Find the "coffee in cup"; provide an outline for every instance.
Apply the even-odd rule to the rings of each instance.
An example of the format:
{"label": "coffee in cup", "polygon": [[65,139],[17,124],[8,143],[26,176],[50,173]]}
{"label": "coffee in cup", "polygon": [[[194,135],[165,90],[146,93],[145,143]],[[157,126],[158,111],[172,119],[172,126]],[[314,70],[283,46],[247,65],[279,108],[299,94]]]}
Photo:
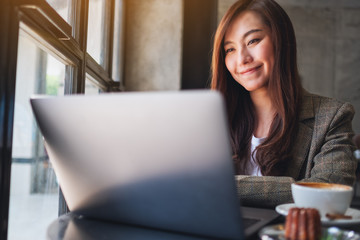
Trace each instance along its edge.
{"label": "coffee in cup", "polygon": [[349,207],[353,196],[353,188],[349,186],[340,184],[327,183],[311,182],[299,182],[291,184],[292,191],[292,195],[296,206],[302,208],[315,208],[319,210],[321,216],[324,217],[328,214],[344,214]]}

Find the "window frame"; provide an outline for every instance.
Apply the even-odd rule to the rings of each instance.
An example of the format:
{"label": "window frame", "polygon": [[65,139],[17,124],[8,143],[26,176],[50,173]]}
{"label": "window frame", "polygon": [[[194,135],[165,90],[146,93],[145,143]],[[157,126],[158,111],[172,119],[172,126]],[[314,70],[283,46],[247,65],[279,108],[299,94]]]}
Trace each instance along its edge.
{"label": "window frame", "polygon": [[[115,0],[106,0],[105,38],[104,51],[104,68],[100,65],[86,52],[87,34],[87,24],[89,0],[71,0],[71,6],[70,19],[71,25],[67,22],[44,0],[1,0],[0,5],[0,29],[4,37],[0,38],[0,161],[0,239],[7,239],[10,191],[10,180],[12,160],[12,138],[14,123],[15,92],[18,42],[20,27],[32,35],[46,50],[50,51],[71,65],[66,71],[65,81],[69,85],[65,86],[65,94],[84,94],[85,88],[86,74],[90,74],[100,88],[106,92],[123,90],[123,83],[112,79],[112,68]],[[66,213],[68,209],[62,194],[60,190],[59,199],[59,215]]]}

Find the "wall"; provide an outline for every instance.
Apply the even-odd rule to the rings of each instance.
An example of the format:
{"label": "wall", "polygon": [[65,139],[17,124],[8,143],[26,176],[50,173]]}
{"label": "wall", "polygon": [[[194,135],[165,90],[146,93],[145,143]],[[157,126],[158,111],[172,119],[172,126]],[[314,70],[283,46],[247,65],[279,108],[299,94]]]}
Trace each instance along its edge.
{"label": "wall", "polygon": [[180,85],[182,46],[183,0],[128,0],[126,4],[125,48],[125,69],[124,78],[125,90],[130,91],[176,90],[180,89]]}
{"label": "wall", "polygon": [[[348,0],[344,1],[334,0],[313,0],[309,1],[289,0],[276,0],[285,9],[292,21],[296,32],[298,47],[298,63],[303,85],[309,91],[326,96],[333,97],[350,102],[354,105],[356,112],[353,122],[353,128],[356,133],[360,133],[360,76],[359,72],[360,64],[360,22],[360,0]],[[226,10],[236,0],[219,0],[219,18],[224,14]]]}
{"label": "wall", "polygon": [[182,66],[181,89],[201,89],[210,87],[211,52],[213,41],[213,35],[216,29],[217,25],[218,0],[183,0],[184,4],[184,22],[183,29]]}

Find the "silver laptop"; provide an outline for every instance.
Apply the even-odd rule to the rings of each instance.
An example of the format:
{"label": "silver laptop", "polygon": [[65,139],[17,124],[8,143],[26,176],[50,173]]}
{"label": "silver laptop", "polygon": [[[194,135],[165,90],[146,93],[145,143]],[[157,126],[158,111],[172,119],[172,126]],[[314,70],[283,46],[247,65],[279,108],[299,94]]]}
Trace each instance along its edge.
{"label": "silver laptop", "polygon": [[[110,93],[94,96],[77,95],[58,97],[43,97],[39,96],[31,98],[31,104],[39,127],[44,137],[45,145],[69,209],[73,212],[87,217],[191,234],[224,239],[244,239],[244,233],[251,234],[271,220],[262,215],[260,221],[245,227],[235,186],[234,175],[224,102],[222,97],[218,92],[207,90],[191,90],[186,91],[137,92],[127,93]],[[251,209],[246,209],[242,212],[253,213]]]}

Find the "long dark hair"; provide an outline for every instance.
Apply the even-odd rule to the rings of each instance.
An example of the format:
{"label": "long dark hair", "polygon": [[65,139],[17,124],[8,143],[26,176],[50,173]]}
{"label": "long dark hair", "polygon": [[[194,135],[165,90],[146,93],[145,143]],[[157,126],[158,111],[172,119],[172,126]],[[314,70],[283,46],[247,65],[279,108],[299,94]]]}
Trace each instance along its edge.
{"label": "long dark hair", "polygon": [[296,43],[294,30],[290,19],[284,10],[273,0],[239,0],[232,5],[221,20],[217,29],[214,40],[212,60],[212,74],[211,89],[219,90],[224,96],[226,100],[230,130],[231,140],[236,168],[238,174],[246,174],[246,167],[249,161],[251,140],[254,129],[255,117],[254,108],[248,91],[233,79],[225,64],[224,37],[227,30],[237,16],[245,11],[253,11],[260,15],[264,24],[268,26],[271,32],[275,58],[274,68],[268,83],[268,90],[273,105],[276,110],[276,114],[271,125],[269,134],[265,141],[257,147],[256,161],[263,175],[282,175],[286,168],[288,160],[291,158],[291,151],[297,131],[302,89],[298,72],[297,64]]}

